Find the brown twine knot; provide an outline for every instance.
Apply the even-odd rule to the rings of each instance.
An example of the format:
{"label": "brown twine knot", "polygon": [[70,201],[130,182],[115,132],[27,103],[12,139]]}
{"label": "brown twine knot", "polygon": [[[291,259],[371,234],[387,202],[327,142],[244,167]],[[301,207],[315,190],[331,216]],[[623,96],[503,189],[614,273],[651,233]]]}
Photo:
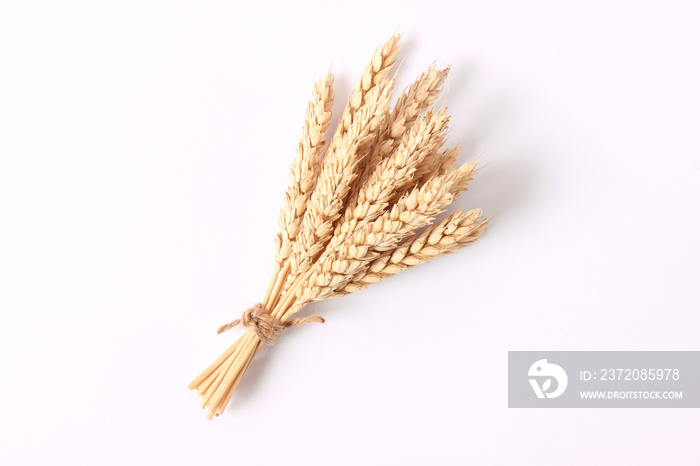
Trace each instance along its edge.
{"label": "brown twine knot", "polygon": [[312,322],[325,323],[324,319],[317,315],[285,321],[280,320],[268,313],[262,304],[258,303],[249,309],[243,312],[241,318],[235,320],[218,328],[216,334],[220,334],[240,324],[245,328],[254,332],[263,344],[269,344],[278,338],[287,328]]}

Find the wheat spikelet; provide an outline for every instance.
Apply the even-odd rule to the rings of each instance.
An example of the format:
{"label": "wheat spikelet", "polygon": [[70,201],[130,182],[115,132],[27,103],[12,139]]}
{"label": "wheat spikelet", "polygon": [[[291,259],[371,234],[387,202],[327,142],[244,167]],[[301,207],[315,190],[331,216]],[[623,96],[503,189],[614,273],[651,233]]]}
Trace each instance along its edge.
{"label": "wheat spikelet", "polygon": [[222,413],[256,354],[288,327],[322,319],[318,316],[292,319],[293,315],[310,302],[346,295],[408,268],[473,243],[484,231],[488,221],[479,217],[481,211],[455,212],[439,222],[434,221],[465,188],[475,173],[477,161],[453,168],[459,149],[442,149],[448,129],[449,119],[444,105],[435,111],[433,107],[449,69],[438,69],[433,65],[400,95],[393,109],[389,105],[394,82],[389,73],[399,51],[399,36],[395,35],[375,52],[344,110],[339,123],[328,143],[323,140],[328,128],[333,97],[333,78],[330,74],[315,86],[290,174],[290,182],[279,219],[279,230],[275,242],[275,260],[272,279],[262,302],[244,312],[241,318],[221,327],[221,332],[241,323],[248,330],[188,386],[202,397],[202,407],[208,409],[209,419]]}
{"label": "wheat spikelet", "polygon": [[424,161],[416,170],[414,177],[418,180],[416,184],[422,184],[433,177],[444,173],[453,168],[457,158],[461,149],[459,146],[441,151],[433,157]]}

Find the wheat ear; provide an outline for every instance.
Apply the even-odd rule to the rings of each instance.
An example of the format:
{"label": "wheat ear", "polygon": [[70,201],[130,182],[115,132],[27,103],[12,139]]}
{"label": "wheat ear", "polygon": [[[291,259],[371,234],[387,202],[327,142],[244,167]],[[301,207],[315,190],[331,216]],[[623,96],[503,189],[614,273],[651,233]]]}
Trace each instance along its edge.
{"label": "wheat ear", "polygon": [[359,82],[353,91],[342,115],[337,131],[338,136],[348,130],[354,119],[354,115],[367,103],[367,97],[371,90],[376,87],[381,83],[387,80],[390,71],[395,62],[400,49],[399,42],[401,37],[399,34],[395,34],[386,42],[376,49],[370,61],[363,72]]}
{"label": "wheat ear", "polygon": [[275,262],[271,281],[265,296],[265,300],[269,299],[282,267],[291,254],[293,245],[300,230],[303,216],[306,210],[308,200],[315,184],[318,167],[318,162],[326,146],[325,134],[329,127],[334,96],[333,87],[334,77],[332,73],[328,73],[325,78],[315,83],[311,100],[309,101],[302,130],[302,135],[297,145],[296,155],[290,169],[289,178],[289,186],[284,197],[284,207],[280,211],[278,223],[279,231],[275,238]]}
{"label": "wheat ear", "polygon": [[395,249],[382,255],[376,259],[362,272],[354,276],[350,282],[332,297],[337,297],[366,288],[370,284],[386,279],[410,267],[424,263],[433,258],[454,252],[475,242],[486,230],[489,219],[480,218],[481,210],[475,209],[467,212],[457,211],[453,213],[424,231],[406,240]]}

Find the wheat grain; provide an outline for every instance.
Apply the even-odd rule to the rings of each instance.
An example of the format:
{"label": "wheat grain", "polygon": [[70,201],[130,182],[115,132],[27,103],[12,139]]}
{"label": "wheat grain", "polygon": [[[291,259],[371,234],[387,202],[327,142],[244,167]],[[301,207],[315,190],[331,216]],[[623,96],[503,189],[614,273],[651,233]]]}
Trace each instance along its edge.
{"label": "wheat grain", "polygon": [[453,168],[461,148],[460,147],[456,147],[444,150],[433,157],[425,160],[422,164],[417,167],[414,177],[419,185],[424,183],[431,178],[444,173]]}

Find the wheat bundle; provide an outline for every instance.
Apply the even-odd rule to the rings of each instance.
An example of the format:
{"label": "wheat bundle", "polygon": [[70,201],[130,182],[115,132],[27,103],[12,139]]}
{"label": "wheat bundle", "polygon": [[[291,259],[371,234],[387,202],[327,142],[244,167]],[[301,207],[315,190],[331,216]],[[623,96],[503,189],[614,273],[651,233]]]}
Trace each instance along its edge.
{"label": "wheat bundle", "polygon": [[400,35],[394,35],[374,53],[351,96],[332,135],[328,134],[334,97],[332,73],[315,84],[290,174],[290,183],[279,218],[279,231],[275,239],[275,261],[271,280],[262,301],[243,313],[241,318],[219,328],[218,334],[240,324],[248,331],[188,385],[203,398],[201,407],[208,408],[209,419],[222,413],[254,357],[263,346],[272,342],[289,327],[310,322],[323,322],[322,317],[291,318],[307,304],[327,298],[344,296],[434,257],[449,253],[475,242],[485,230],[488,222],[477,209],[466,212],[456,211],[439,221],[435,218],[463,191],[475,172],[476,162],[454,167],[459,148],[443,149],[449,122],[445,105],[435,108],[449,70],[431,66],[401,94],[392,108],[389,104],[395,78],[389,74],[399,51]]}

